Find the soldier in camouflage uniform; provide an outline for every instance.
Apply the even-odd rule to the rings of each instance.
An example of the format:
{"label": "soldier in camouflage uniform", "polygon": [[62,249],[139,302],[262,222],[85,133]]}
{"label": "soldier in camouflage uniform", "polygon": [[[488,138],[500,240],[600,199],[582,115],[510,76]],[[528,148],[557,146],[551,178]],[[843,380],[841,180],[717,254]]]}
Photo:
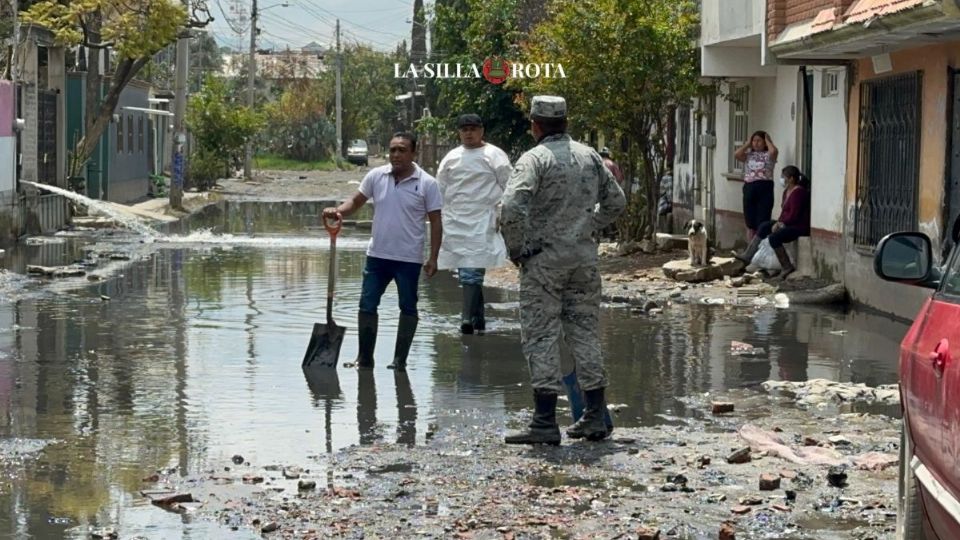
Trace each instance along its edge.
{"label": "soldier in camouflage uniform", "polygon": [[529,365],[534,393],[535,412],[528,431],[506,437],[508,444],[559,444],[561,438],[555,415],[558,394],[563,391],[559,340],[564,341],[575,360],[577,376],[585,394],[586,405],[583,417],[566,431],[569,437],[599,440],[610,435],[604,420],[606,405],[604,393],[607,382],[601,352],[598,327],[602,282],[597,267],[597,234],[616,219],[626,205],[624,193],[597,153],[589,147],[574,141],[566,133],[566,104],[564,98],[553,96],[535,96],[531,108],[532,131],[539,144],[519,158],[508,181],[502,201],[501,231],[511,260],[520,267],[520,289],[522,348]]}

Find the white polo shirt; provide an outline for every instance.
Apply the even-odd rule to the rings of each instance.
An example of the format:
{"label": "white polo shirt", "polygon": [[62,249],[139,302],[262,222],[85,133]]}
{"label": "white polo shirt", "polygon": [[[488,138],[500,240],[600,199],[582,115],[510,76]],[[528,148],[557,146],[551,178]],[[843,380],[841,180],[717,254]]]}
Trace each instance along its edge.
{"label": "white polo shirt", "polygon": [[437,181],[417,165],[412,175],[396,183],[389,164],[369,170],[359,187],[359,191],[375,206],[371,240],[367,250],[368,256],[404,262],[423,263],[423,248],[426,235],[427,213],[442,209],[442,200]]}

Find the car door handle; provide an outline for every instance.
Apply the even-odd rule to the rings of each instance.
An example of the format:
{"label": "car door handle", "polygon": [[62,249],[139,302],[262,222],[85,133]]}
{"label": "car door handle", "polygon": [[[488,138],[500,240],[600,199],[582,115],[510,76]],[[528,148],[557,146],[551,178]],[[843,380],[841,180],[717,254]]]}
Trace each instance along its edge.
{"label": "car door handle", "polygon": [[929,354],[935,371],[938,376],[942,374],[947,364],[951,362],[951,358],[949,346],[949,341],[946,339],[942,339],[937,345],[932,353]]}

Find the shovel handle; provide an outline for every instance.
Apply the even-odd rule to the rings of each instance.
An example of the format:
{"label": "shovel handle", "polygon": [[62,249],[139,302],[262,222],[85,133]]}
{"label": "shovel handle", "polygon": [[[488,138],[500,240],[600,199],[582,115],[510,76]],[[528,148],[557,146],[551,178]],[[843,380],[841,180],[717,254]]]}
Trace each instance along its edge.
{"label": "shovel handle", "polygon": [[324,226],[330,235],[329,266],[326,306],[327,325],[332,325],[333,321],[332,314],[336,272],[336,235],[340,232],[342,225],[342,216],[338,211],[336,220],[334,220],[334,225],[331,225],[326,215],[322,216],[322,221]]}
{"label": "shovel handle", "polygon": [[323,225],[330,235],[334,237],[341,231],[343,220],[342,215],[338,212],[335,220],[333,221],[334,225],[331,225],[329,218],[325,215],[322,216],[322,221]]}

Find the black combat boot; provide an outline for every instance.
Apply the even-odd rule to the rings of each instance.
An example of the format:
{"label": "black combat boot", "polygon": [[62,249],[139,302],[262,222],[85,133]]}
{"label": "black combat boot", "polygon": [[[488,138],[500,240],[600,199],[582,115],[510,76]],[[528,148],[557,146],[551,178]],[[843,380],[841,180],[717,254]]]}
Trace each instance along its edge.
{"label": "black combat boot", "polygon": [[505,436],[505,444],[537,444],[560,445],[561,437],[556,418],[557,393],[547,390],[534,390],[534,397],[535,408],[532,420],[527,431]]}
{"label": "black combat boot", "polygon": [[372,369],[374,366],[374,354],[378,329],[378,315],[364,312],[358,312],[358,356],[356,362],[357,367],[363,369]]}
{"label": "black combat boot", "polygon": [[568,428],[566,432],[569,437],[576,439],[585,438],[591,441],[599,441],[609,436],[613,430],[608,428],[605,421],[606,405],[604,387],[584,392],[586,404],[582,417],[574,424]]}
{"label": "black combat boot", "polygon": [[414,315],[401,314],[398,325],[396,342],[393,362],[387,368],[399,371],[405,371],[408,355],[418,324],[418,317]]}
{"label": "black combat boot", "polygon": [[476,329],[475,324],[475,314],[477,309],[476,304],[482,292],[481,287],[477,285],[462,284],[463,303],[461,321],[461,334],[473,334]]}

